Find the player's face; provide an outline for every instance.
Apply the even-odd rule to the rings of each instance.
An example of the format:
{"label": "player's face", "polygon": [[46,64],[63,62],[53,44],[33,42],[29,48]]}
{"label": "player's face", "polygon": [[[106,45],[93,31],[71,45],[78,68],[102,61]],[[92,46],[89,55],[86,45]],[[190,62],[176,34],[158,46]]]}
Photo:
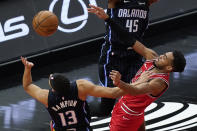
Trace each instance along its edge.
{"label": "player's face", "polygon": [[160,69],[165,70],[170,72],[172,70],[173,66],[172,67],[174,56],[173,58],[173,53],[172,52],[168,52],[164,54],[159,56],[156,60],[155,62],[156,66]]}

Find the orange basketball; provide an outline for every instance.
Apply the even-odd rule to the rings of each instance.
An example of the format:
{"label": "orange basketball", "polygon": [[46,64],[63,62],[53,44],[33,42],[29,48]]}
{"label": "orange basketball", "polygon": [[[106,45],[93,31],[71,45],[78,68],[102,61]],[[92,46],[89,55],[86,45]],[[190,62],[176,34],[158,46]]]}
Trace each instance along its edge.
{"label": "orange basketball", "polygon": [[55,33],[58,27],[58,20],[57,16],[53,13],[49,11],[41,11],[37,13],[34,17],[32,22],[33,28],[37,34],[41,35],[42,36],[49,36]]}

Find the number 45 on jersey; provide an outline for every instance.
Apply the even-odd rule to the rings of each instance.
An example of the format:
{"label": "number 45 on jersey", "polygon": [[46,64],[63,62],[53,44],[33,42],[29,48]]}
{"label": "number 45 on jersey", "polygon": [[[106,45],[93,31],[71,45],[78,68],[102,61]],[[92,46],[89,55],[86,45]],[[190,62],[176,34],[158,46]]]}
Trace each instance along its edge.
{"label": "number 45 on jersey", "polygon": [[126,23],[126,28],[129,28],[129,32],[137,32],[138,30],[138,24],[139,20],[127,20]]}

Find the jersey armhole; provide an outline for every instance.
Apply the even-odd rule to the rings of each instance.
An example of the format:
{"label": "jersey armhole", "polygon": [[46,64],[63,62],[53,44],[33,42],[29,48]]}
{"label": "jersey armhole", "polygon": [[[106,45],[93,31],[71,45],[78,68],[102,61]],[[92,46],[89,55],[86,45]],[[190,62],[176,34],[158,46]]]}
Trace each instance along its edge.
{"label": "jersey armhole", "polygon": [[[165,82],[166,86],[161,92],[159,95],[155,96],[151,94],[149,94],[147,95],[153,98],[157,98],[158,97],[168,89],[169,85],[169,84],[165,79],[158,77],[160,78],[156,78],[159,79]],[[149,82],[155,78],[151,79],[148,81]]]}

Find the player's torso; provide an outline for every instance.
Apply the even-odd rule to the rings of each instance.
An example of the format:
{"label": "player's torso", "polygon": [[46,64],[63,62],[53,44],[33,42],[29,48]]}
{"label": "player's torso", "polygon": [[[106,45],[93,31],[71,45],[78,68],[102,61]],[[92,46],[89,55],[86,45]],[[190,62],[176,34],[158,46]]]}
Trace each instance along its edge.
{"label": "player's torso", "polygon": [[[141,114],[148,105],[149,105],[165,92],[165,89],[160,95],[156,96],[154,96],[150,94],[146,94],[134,96],[128,95],[123,96],[120,100],[120,102],[122,102],[126,105],[122,107],[124,108],[125,107],[129,107],[127,108],[132,109],[137,112],[141,112]],[[146,61],[143,65],[138,71],[135,76],[132,80],[132,83],[138,80],[138,79],[141,75],[143,72],[151,70],[156,66],[153,65],[153,61]],[[166,82],[167,85],[169,85],[169,73],[153,73],[150,77],[150,79],[158,78],[161,79]],[[166,90],[168,88],[167,86]]]}
{"label": "player's torso", "polygon": [[86,101],[83,101],[78,98],[78,91],[76,85],[76,84],[74,84],[75,86],[70,87],[73,88],[63,96],[53,92],[50,89],[48,101],[49,108],[48,106],[48,111],[51,116],[51,117],[55,124],[55,129],[65,130],[68,129],[78,129],[82,127],[88,127],[89,125],[90,119],[89,108]]}
{"label": "player's torso", "polygon": [[[137,38],[136,39],[140,40],[144,33],[148,25],[148,21],[149,17],[148,15],[149,9],[148,7],[145,3],[141,2],[141,3],[129,1],[131,2],[126,1],[123,1],[114,8],[108,9],[107,11],[107,15],[108,13],[109,17],[114,19],[123,27],[133,36]],[[112,43],[114,42],[119,43],[117,42],[122,42],[119,38],[119,32],[116,32],[107,25],[106,28],[107,28],[107,32],[109,39]]]}

